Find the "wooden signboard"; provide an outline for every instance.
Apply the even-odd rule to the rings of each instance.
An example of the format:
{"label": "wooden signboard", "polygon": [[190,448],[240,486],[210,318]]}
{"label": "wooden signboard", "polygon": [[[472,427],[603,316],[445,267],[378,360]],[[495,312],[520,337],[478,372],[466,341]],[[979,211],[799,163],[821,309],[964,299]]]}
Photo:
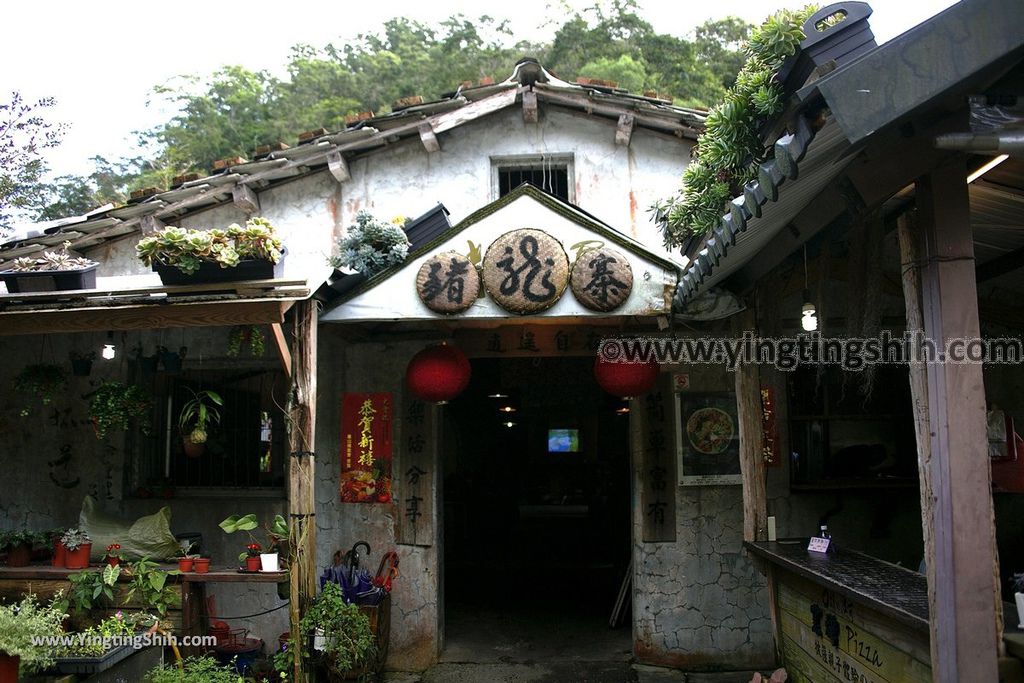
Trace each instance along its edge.
{"label": "wooden signboard", "polygon": [[437,483],[436,460],[433,453],[437,443],[436,432],[437,408],[406,393],[401,410],[401,441],[399,445],[398,478],[397,543],[405,545],[430,546],[434,543],[435,529]]}
{"label": "wooden signboard", "polygon": [[666,378],[662,377],[655,391],[633,402],[637,412],[631,425],[634,452],[640,453],[639,459],[641,488],[640,503],[643,516],[642,529],[642,541],[647,542],[676,542],[676,477],[671,424],[671,411],[674,405],[671,393],[665,390]]}
{"label": "wooden signboard", "polygon": [[776,584],[776,602],[783,660],[791,681],[799,683],[927,683],[932,680],[927,632],[917,632],[870,608],[852,601],[826,588],[785,572],[779,572]]}
{"label": "wooden signboard", "polygon": [[557,302],[568,284],[569,276],[569,263],[568,258],[560,242],[549,234],[535,229],[522,229],[506,233],[494,241],[488,248],[483,259],[483,282],[486,290],[496,303],[506,310],[518,314],[538,313],[551,307]]}

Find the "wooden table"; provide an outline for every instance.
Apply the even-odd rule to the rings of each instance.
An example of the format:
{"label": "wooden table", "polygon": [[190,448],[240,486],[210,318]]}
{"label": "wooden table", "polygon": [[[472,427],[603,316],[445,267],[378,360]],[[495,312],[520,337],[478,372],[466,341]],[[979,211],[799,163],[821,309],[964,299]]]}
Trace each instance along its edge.
{"label": "wooden table", "polygon": [[776,645],[791,681],[812,683],[879,682],[895,683],[907,681],[926,683],[931,681],[927,582],[924,575],[861,553],[837,547],[827,553],[807,552],[807,538],[791,542],[748,542],[744,544],[751,553],[765,561]]}

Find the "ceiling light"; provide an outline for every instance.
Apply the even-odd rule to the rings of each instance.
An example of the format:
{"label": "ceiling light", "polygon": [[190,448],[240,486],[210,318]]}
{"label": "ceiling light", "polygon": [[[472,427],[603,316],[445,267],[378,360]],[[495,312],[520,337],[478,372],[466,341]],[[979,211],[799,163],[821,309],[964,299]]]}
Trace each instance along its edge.
{"label": "ceiling light", "polygon": [[1002,154],[992,159],[988,162],[969,175],[966,180],[967,184],[970,184],[1009,158],[1009,154]]}

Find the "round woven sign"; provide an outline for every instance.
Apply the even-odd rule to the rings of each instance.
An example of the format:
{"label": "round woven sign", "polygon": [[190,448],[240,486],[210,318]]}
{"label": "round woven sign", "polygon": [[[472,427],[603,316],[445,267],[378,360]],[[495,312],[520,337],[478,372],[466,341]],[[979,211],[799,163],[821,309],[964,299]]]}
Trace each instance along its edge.
{"label": "round woven sign", "polygon": [[579,302],[587,308],[595,311],[606,312],[616,309],[627,300],[632,290],[633,278],[631,267],[627,258],[619,252],[604,247],[585,250],[578,257],[572,269],[571,280],[572,291]]}
{"label": "round woven sign", "polygon": [[548,309],[557,302],[567,286],[569,277],[569,265],[568,258],[560,242],[545,232],[534,229],[521,229],[506,233],[498,238],[488,247],[483,260],[483,282],[487,292],[504,309],[518,314],[534,313]]}
{"label": "round woven sign", "polygon": [[451,314],[461,313],[469,308],[479,295],[481,283],[477,270],[466,256],[451,251],[437,254],[425,261],[419,270],[416,281],[417,292],[422,302],[431,310],[438,313]]}

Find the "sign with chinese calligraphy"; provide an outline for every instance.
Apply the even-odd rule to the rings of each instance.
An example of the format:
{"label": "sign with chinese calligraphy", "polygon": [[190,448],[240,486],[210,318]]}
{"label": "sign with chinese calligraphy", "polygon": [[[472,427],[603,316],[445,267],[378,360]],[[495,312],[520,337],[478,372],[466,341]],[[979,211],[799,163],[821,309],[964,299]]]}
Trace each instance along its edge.
{"label": "sign with chinese calligraphy", "polygon": [[341,469],[340,498],[342,502],[359,503],[392,503],[392,436],[394,410],[391,393],[345,393],[342,400]]}
{"label": "sign with chinese calligraphy", "polygon": [[761,390],[763,447],[762,445],[763,456],[766,466],[775,467],[781,466],[781,459],[779,455],[779,438],[776,413],[776,407],[774,397],[774,388],[770,386],[762,386]]}
{"label": "sign with chinese calligraphy", "polygon": [[402,403],[398,457],[396,490],[398,509],[396,537],[397,543],[405,545],[430,546],[435,543],[435,518],[437,487],[435,448],[436,448],[435,427],[437,408],[406,393]]}
{"label": "sign with chinese calligraphy", "polygon": [[518,314],[535,313],[548,309],[558,301],[568,284],[569,260],[560,242],[545,232],[533,229],[520,229],[503,234],[488,247],[483,260],[483,280],[486,291],[505,310]]}
{"label": "sign with chinese calligraphy", "polygon": [[444,314],[453,314],[460,313],[468,309],[476,299],[480,291],[480,278],[476,269],[467,257],[453,251],[434,255],[422,264],[418,273],[416,285],[418,295],[421,300],[430,310]]}
{"label": "sign with chinese calligraphy", "polygon": [[671,405],[668,391],[664,391],[664,382],[659,382],[655,390],[634,402],[637,407],[630,425],[634,448],[639,447],[641,470],[640,504],[643,511],[642,538],[643,542],[676,542],[676,474],[671,439]]}
{"label": "sign with chinese calligraphy", "polygon": [[584,251],[579,256],[573,266],[571,276],[572,291],[579,302],[591,310],[602,312],[612,311],[622,305],[629,298],[634,280],[628,259],[620,252],[604,247]]}
{"label": "sign with chinese calligraphy", "polygon": [[677,447],[681,485],[742,485],[739,460],[739,433],[734,394],[695,394],[683,393],[675,395],[678,408],[676,427]]}
{"label": "sign with chinese calligraphy", "polygon": [[823,587],[787,573],[777,574],[777,606],[784,665],[792,681],[800,683],[866,683],[931,682],[930,655],[927,631],[916,632],[868,607],[854,602]]}

